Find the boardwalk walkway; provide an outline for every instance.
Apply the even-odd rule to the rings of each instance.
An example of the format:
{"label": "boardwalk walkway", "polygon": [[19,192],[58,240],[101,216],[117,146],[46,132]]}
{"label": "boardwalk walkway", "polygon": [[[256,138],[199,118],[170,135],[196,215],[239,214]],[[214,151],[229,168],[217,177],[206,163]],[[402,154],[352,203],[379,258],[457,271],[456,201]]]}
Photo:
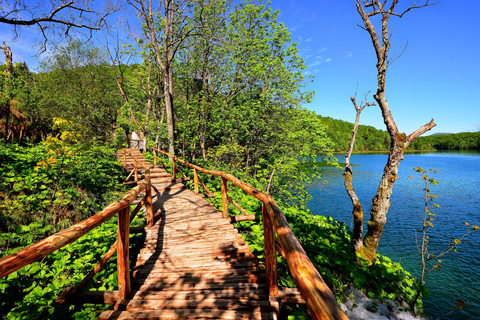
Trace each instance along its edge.
{"label": "boardwalk walkway", "polygon": [[[154,226],[146,229],[146,242],[137,259],[132,282],[132,293],[127,299],[119,300],[113,310],[105,311],[100,315],[100,319],[275,319],[279,312],[278,301],[269,301],[266,288],[264,267],[260,265],[241,236],[229,221],[223,218],[221,213],[201,196],[195,194],[161,168],[153,168],[151,172],[153,207],[158,220]],[[128,149],[148,167],[153,166],[143,156],[138,149]],[[127,170],[133,168],[133,157],[127,157]]]}

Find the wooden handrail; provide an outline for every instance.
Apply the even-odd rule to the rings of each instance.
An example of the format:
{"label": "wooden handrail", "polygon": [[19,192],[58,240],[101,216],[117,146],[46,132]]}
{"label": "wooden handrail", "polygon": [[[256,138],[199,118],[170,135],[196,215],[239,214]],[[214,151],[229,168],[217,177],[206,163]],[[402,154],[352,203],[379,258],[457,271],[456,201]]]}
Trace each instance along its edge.
{"label": "wooden handrail", "polygon": [[[150,170],[146,169],[146,181],[140,182],[137,187],[132,189],[120,200],[113,203],[100,212],[82,221],[67,229],[61,231],[21,250],[15,253],[0,259],[0,279],[27,265],[34,262],[59,249],[71,243],[119,213],[117,235],[118,233],[118,239],[116,243],[110,250],[110,252],[115,246],[118,252],[117,266],[118,270],[119,292],[120,297],[124,298],[130,293],[130,279],[128,250],[129,244],[129,226],[132,219],[130,216],[130,206],[142,191],[146,189],[146,194],[141,203],[146,205],[147,217],[147,221],[153,221],[153,215],[151,195]],[[136,214],[141,208],[137,207],[132,214]],[[102,260],[110,258],[108,253]]]}
{"label": "wooden handrail", "polygon": [[[279,245],[293,278],[297,285],[313,319],[349,320],[348,319],[337,303],[334,296],[309,258],[293,232],[285,217],[271,196],[261,192],[252,186],[238,179],[232,175],[224,172],[205,169],[193,164],[187,162],[163,151],[154,148],[154,150],[170,157],[174,163],[176,161],[204,173],[221,177],[222,179],[222,198],[225,191],[225,201],[221,202],[226,209],[227,193],[226,182],[228,181],[250,195],[262,202],[266,213],[264,217],[264,224],[267,223],[265,217],[270,217],[274,231],[277,235]],[[267,245],[274,248],[268,248],[270,256],[275,252],[276,241]],[[268,269],[275,267],[266,263],[267,277],[272,277],[273,271]],[[269,283],[269,290],[270,294],[275,293],[275,288],[271,287],[276,284]]]}
{"label": "wooden handrail", "polygon": [[123,148],[122,150],[123,150],[125,156],[125,153],[128,153],[134,160],[134,161],[144,168],[146,170],[150,168],[148,168],[139,161],[139,159],[127,150]]}

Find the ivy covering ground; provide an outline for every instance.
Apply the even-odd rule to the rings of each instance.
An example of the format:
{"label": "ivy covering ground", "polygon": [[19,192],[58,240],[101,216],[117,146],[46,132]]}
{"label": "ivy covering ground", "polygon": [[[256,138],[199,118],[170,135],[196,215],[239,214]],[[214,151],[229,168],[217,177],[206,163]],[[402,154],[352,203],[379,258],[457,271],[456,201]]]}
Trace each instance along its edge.
{"label": "ivy covering ground", "polygon": [[[122,167],[115,158],[115,150],[103,146],[79,144],[78,147],[64,145],[53,137],[46,143],[28,147],[0,144],[0,211],[1,227],[0,239],[1,257],[11,254],[52,234],[57,230],[66,228],[99,211],[114,200],[118,200],[125,191],[121,182],[125,173]],[[54,305],[54,300],[66,286],[71,286],[81,281],[116,240],[117,218],[113,218],[76,241],[48,255],[44,258],[14,272],[0,280],[0,319],[65,319],[72,318],[81,319],[98,318],[98,313],[106,306],[96,305],[88,305],[62,306]],[[98,273],[86,290],[116,290],[117,280],[115,258]],[[144,241],[137,235],[131,235],[131,242],[140,244]],[[134,225],[144,223],[134,220]]]}

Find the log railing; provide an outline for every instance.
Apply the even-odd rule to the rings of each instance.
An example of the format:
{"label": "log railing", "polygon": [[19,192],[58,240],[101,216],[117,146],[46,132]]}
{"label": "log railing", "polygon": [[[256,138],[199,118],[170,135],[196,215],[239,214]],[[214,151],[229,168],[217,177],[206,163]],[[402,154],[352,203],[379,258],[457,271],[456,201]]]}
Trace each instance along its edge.
{"label": "log railing", "polygon": [[123,153],[122,161],[123,163],[124,168],[126,169],[127,158],[126,160],[127,153],[133,160],[134,162],[134,168],[133,168],[128,176],[125,181],[128,181],[134,174],[134,181],[138,183],[138,175],[140,165],[145,170],[149,169],[142,163],[139,160],[136,156],[125,149],[122,149]]}
{"label": "log railing", "polygon": [[[228,189],[227,182],[231,183],[250,195],[262,202],[262,214],[263,218],[266,278],[269,294],[274,297],[278,294],[277,271],[277,259],[276,252],[278,251],[286,261],[292,276],[297,285],[313,319],[340,319],[344,320],[348,319],[338,305],[334,296],[309,258],[293,232],[285,217],[271,196],[261,192],[248,184],[227,173],[223,172],[205,169],[190,163],[157,149],[152,149],[169,157],[175,171],[177,162],[192,168],[194,172],[194,191],[198,194],[199,183],[198,172],[221,177],[222,193],[222,212],[224,218],[228,218],[228,204],[229,200],[235,207],[240,208],[228,195]],[[211,193],[206,189],[207,194]],[[203,183],[200,184],[205,187]]]}
{"label": "log railing", "polygon": [[[113,255],[117,251],[118,293],[121,298],[125,297],[131,292],[130,281],[129,258],[129,237],[130,223],[143,206],[146,206],[147,222],[147,226],[153,226],[153,217],[150,174],[150,170],[148,168],[145,172],[146,179],[138,183],[136,187],[130,190],[122,199],[111,204],[102,211],[76,224],[69,228],[56,233],[15,253],[0,259],[0,279],[25,266],[34,262],[59,249],[73,242],[93,229],[110,219],[118,213],[117,241],[97,264],[81,282],[75,288],[70,288],[57,298],[57,302],[64,302],[67,298],[78,292],[94,277]],[[145,191],[145,195],[141,201],[131,213],[130,207],[134,201],[142,191]]]}

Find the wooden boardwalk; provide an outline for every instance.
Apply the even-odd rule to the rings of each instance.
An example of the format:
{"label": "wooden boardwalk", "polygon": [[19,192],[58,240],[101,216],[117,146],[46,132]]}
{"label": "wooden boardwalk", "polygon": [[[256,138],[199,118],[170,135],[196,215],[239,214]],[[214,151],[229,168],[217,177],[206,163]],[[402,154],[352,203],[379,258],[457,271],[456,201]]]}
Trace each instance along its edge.
{"label": "wooden boardwalk", "polygon": [[[125,319],[129,318],[144,319],[276,319],[279,312],[278,301],[269,301],[265,280],[265,269],[258,262],[241,236],[229,221],[223,218],[221,213],[207,201],[189,190],[178,180],[174,180],[170,174],[160,168],[153,168],[151,172],[153,207],[157,220],[154,226],[146,229],[146,238],[145,245],[138,256],[132,279],[132,292],[127,299],[121,299],[115,304],[114,309],[102,313],[99,319]],[[138,149],[128,149],[133,155],[148,167],[153,166],[143,156]],[[133,157],[127,157],[127,171],[133,168]]]}

